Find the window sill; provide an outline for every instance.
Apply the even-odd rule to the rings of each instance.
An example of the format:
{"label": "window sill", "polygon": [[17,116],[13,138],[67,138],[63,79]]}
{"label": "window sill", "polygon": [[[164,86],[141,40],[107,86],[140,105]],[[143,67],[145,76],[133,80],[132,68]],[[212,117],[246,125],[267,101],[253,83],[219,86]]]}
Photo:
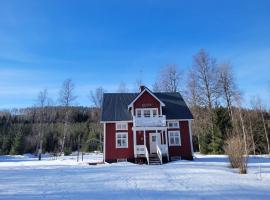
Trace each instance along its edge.
{"label": "window sill", "polygon": [[129,147],[115,147],[118,149],[127,149]]}

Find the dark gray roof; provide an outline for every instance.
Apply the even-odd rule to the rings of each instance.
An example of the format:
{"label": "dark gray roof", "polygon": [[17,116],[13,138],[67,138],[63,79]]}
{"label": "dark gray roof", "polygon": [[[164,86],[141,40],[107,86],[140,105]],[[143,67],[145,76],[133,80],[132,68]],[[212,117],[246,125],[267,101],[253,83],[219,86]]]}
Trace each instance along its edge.
{"label": "dark gray roof", "polygon": [[[128,105],[137,97],[139,93],[104,93],[102,109],[101,121],[127,121],[132,120],[132,115],[128,109]],[[158,98],[166,105],[162,109],[163,114],[166,115],[166,119],[194,119],[190,111],[180,93],[152,93]]]}

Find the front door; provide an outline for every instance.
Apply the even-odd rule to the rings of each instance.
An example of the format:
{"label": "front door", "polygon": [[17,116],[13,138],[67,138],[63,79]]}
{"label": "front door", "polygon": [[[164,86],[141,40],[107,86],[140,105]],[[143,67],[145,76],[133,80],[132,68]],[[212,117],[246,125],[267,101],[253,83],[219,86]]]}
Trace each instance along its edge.
{"label": "front door", "polygon": [[149,139],[150,143],[150,153],[152,154],[153,153],[157,153],[157,141],[158,143],[157,133],[149,133],[149,135],[150,141]]}

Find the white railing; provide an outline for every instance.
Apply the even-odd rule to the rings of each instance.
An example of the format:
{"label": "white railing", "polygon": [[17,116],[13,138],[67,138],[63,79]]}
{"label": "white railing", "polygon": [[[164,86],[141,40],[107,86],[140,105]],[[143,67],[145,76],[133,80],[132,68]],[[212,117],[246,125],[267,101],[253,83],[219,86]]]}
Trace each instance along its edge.
{"label": "white railing", "polygon": [[160,144],[158,145],[162,153],[165,154],[168,152],[168,148],[167,144]]}
{"label": "white railing", "polygon": [[166,125],[166,116],[164,115],[159,115],[161,116],[151,117],[138,117],[134,116],[133,119],[134,126],[139,127],[165,127]]}
{"label": "white railing", "polygon": [[149,164],[149,153],[147,149],[146,145],[136,145],[135,151],[136,151],[135,153],[137,158],[138,155],[141,156],[145,157],[147,161],[148,166]]}
{"label": "white railing", "polygon": [[135,151],[136,155],[145,155],[145,145],[136,145],[136,149],[135,147],[136,153]]}
{"label": "white railing", "polygon": [[159,146],[160,145],[156,145],[157,150],[157,154],[159,158],[161,165],[162,163],[162,159],[163,155],[161,150]]}
{"label": "white railing", "polygon": [[146,146],[144,145],[145,151],[145,155],[147,160],[148,166],[149,164],[149,154]]}

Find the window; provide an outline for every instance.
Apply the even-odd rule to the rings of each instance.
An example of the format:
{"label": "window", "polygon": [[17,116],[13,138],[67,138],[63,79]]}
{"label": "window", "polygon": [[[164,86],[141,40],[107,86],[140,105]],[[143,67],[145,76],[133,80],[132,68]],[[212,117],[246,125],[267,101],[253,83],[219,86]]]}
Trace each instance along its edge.
{"label": "window", "polygon": [[153,135],[152,138],[152,142],[156,142],[156,135]]}
{"label": "window", "polygon": [[172,146],[180,146],[181,144],[180,132],[178,131],[171,131],[167,132],[169,133],[169,145]]}
{"label": "window", "polygon": [[116,123],[116,130],[128,130],[128,128],[127,123],[120,122],[122,123],[118,122],[120,123]]}
{"label": "window", "polygon": [[122,133],[116,133],[116,148],[128,148],[128,133],[120,132]]}
{"label": "window", "polygon": [[141,117],[141,109],[137,109],[136,112],[137,112],[136,116],[139,117]]}
{"label": "window", "polygon": [[172,122],[168,122],[168,128],[179,128],[179,122],[177,121],[170,121]]}
{"label": "window", "polygon": [[144,112],[144,117],[150,117],[150,110],[146,109],[148,110],[143,110]]}
{"label": "window", "polygon": [[152,110],[153,114],[153,117],[156,117],[157,115],[157,110],[155,109],[156,110]]}
{"label": "window", "polygon": [[157,117],[158,113],[158,109],[156,108],[142,108],[140,109],[136,109],[136,117]]}

